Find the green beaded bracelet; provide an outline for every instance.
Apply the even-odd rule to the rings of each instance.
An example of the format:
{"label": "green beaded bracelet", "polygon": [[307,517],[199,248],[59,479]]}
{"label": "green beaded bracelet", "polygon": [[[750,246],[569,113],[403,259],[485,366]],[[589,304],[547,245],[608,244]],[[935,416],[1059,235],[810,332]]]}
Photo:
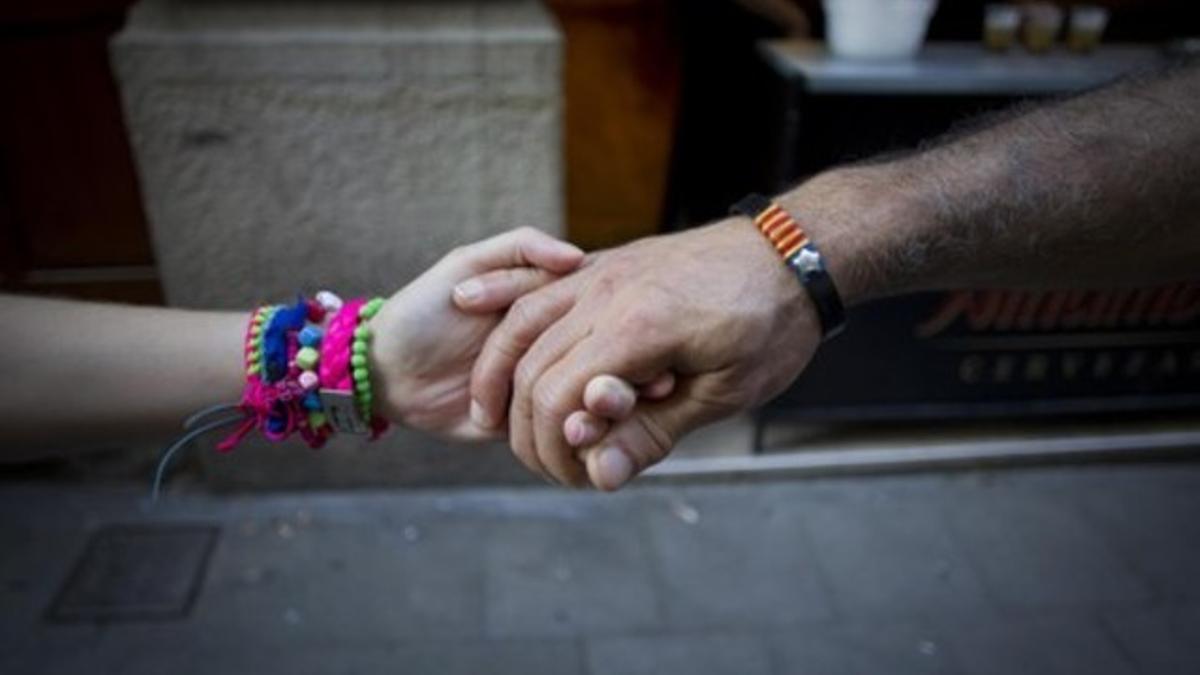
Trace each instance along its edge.
{"label": "green beaded bracelet", "polygon": [[372,419],[373,400],[368,363],[369,344],[372,337],[372,330],[366,323],[376,315],[384,303],[384,299],[376,296],[360,308],[358,320],[359,324],[355,330],[351,350],[351,375],[354,382],[354,397],[361,417],[365,422]]}

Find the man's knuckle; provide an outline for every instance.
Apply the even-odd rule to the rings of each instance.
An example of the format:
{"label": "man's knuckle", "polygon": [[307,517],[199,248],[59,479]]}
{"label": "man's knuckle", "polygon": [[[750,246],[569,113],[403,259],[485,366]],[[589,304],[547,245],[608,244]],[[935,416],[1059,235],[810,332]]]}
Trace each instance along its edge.
{"label": "man's knuckle", "polygon": [[660,330],[662,318],[657,312],[642,306],[634,306],[623,311],[618,320],[617,327],[620,334],[637,337],[639,340],[648,338],[657,334]]}
{"label": "man's knuckle", "polygon": [[514,390],[523,393],[531,391],[537,375],[537,366],[527,360],[523,360],[517,364],[513,377]]}
{"label": "man's knuckle", "polygon": [[486,342],[482,355],[488,357],[488,364],[498,361],[512,363],[517,361],[521,356],[523,352],[518,338],[519,330],[505,320],[496,328]]}
{"label": "man's knuckle", "polygon": [[553,418],[564,415],[570,411],[564,411],[563,396],[560,388],[554,383],[544,379],[535,384],[532,393],[532,399],[535,415]]}
{"label": "man's knuckle", "polygon": [[497,341],[493,347],[494,353],[504,362],[508,364],[519,363],[523,353],[522,348],[513,341],[507,339],[503,339]]}
{"label": "man's knuckle", "polygon": [[639,421],[650,443],[649,450],[650,454],[644,458],[647,462],[647,466],[663,460],[669,453],[674,445],[674,441],[670,433],[651,416],[640,416]]}
{"label": "man's knuckle", "polygon": [[524,328],[533,324],[536,316],[537,298],[532,295],[524,295],[514,301],[510,308],[508,317],[506,317],[506,321],[516,329]]}

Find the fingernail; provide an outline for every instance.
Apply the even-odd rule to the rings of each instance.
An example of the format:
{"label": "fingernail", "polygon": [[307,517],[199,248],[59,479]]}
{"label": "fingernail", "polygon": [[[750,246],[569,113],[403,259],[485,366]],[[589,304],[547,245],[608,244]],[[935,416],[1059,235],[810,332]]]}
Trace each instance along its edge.
{"label": "fingernail", "polygon": [[632,407],[632,403],[624,394],[624,392],[617,390],[611,390],[604,395],[605,404],[609,410],[619,414],[624,412],[627,408]]}
{"label": "fingernail", "polygon": [[475,425],[482,428],[489,429],[494,426],[494,422],[480,403],[474,400],[470,402],[469,415]]}
{"label": "fingernail", "polygon": [[581,445],[594,443],[597,438],[600,434],[599,431],[593,423],[587,420],[577,419],[571,419],[568,424],[567,433],[567,439],[569,444],[576,447]]}
{"label": "fingernail", "polygon": [[575,419],[569,419],[567,423],[566,436],[567,441],[570,445],[575,446],[579,444],[584,431],[582,423]]}
{"label": "fingernail", "polygon": [[482,282],[474,279],[470,279],[460,283],[454,287],[454,292],[458,298],[468,303],[474,302],[481,298],[484,289]]}
{"label": "fingernail", "polygon": [[623,486],[632,477],[634,469],[633,464],[625,453],[616,447],[609,447],[602,450],[597,459],[597,476],[601,489],[615,490]]}

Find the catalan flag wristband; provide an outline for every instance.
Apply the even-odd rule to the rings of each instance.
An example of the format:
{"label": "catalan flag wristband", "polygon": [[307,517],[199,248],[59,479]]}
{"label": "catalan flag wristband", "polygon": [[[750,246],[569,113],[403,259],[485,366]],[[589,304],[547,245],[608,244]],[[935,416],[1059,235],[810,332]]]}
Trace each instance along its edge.
{"label": "catalan flag wristband", "polygon": [[811,298],[822,328],[822,339],[827,340],[839,334],[845,327],[845,309],[835,285],[825,266],[823,257],[800,225],[788,212],[768,198],[756,193],[744,198],[731,207],[732,214],[751,218],[757,227],[781,255]]}

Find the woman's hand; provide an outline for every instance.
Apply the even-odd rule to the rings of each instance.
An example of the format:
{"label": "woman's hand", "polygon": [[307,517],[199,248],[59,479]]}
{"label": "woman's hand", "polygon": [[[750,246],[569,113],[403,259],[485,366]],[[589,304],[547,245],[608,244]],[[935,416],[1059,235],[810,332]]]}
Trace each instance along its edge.
{"label": "woman's hand", "polygon": [[585,258],[581,249],[527,226],[455,250],[389,299],[373,320],[372,368],[378,413],[398,424],[465,441],[503,436],[504,428],[482,427],[471,422],[469,387],[471,370],[488,335],[515,299],[575,270]]}

